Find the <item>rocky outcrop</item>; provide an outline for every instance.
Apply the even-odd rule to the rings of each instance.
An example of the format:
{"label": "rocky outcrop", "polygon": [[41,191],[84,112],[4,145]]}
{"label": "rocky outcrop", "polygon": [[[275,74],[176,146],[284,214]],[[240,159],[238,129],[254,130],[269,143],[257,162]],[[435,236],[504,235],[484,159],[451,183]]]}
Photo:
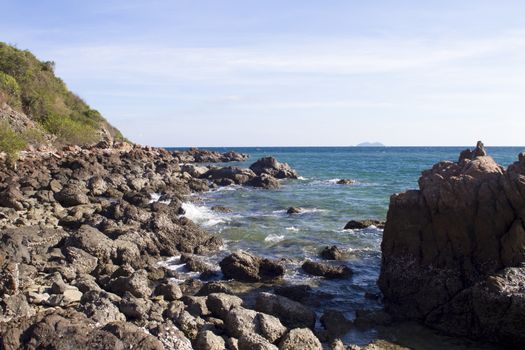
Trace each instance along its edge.
{"label": "rocky outcrop", "polygon": [[242,251],[238,251],[228,256],[221,261],[219,265],[226,279],[234,279],[243,282],[265,282],[278,280],[285,274],[284,266],[279,262],[261,258]]}
{"label": "rocky outcrop", "polygon": [[344,228],[345,230],[354,229],[363,229],[367,228],[371,226],[374,226],[378,228],[384,228],[385,225],[385,221],[369,219],[365,219],[367,220],[351,220],[346,224]]}
{"label": "rocky outcrop", "polygon": [[231,151],[222,153],[215,151],[206,150],[202,149],[193,148],[186,151],[179,151],[173,152],[174,156],[182,163],[213,163],[236,162],[245,161],[249,159],[249,155]]}
{"label": "rocky outcrop", "polygon": [[286,178],[297,179],[298,175],[296,171],[291,168],[287,163],[282,163],[278,162],[275,158],[271,157],[265,157],[258,160],[249,167],[255,174],[260,175],[264,174],[269,175],[278,179],[282,179]]}
{"label": "rocky outcrop", "polygon": [[419,181],[419,190],[392,195],[382,243],[382,263],[379,283],[388,310],[396,318],[420,320],[431,326],[448,333],[472,337],[480,337],[518,347],[525,347],[525,337],[523,333],[525,314],[525,279],[522,265],[525,261],[525,153],[520,154],[518,161],[504,169],[487,155],[482,143],[478,143],[476,149],[462,152],[457,162],[443,161],[423,173]]}
{"label": "rocky outcrop", "polygon": [[348,266],[344,265],[334,265],[323,263],[316,262],[308,260],[303,263],[302,268],[305,272],[311,275],[317,276],[321,276],[329,279],[346,278],[351,276],[353,272]]}

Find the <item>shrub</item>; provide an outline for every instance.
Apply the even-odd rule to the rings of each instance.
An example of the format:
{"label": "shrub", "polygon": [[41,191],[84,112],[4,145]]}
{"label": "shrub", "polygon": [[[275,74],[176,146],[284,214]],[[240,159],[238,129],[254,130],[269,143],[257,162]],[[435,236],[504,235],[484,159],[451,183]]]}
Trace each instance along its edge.
{"label": "shrub", "polygon": [[0,93],[5,101],[13,108],[21,108],[20,93],[20,88],[15,78],[10,75],[0,71]]}
{"label": "shrub", "polygon": [[0,122],[0,151],[7,153],[7,159],[10,164],[14,165],[19,157],[19,152],[24,149],[27,145],[27,143],[21,135],[13,131],[10,126],[6,121]]}
{"label": "shrub", "polygon": [[57,136],[59,142],[65,144],[77,144],[82,145],[96,142],[98,137],[96,129],[89,125],[84,124],[78,121],[59,115],[50,115],[42,120],[43,127],[49,132]]}

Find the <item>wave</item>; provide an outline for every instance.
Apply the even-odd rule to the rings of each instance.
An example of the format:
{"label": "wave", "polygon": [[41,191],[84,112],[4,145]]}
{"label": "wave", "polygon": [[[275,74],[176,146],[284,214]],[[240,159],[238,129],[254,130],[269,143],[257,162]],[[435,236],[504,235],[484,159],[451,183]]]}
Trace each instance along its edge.
{"label": "wave", "polygon": [[306,181],[310,179],[307,178],[302,176],[298,176],[297,179],[302,181]]}
{"label": "wave", "polygon": [[159,202],[165,204],[170,204],[171,202],[171,200],[160,200],[161,196],[162,197],[160,193],[151,193],[150,195],[150,199],[149,203],[151,204],[152,203]]}
{"label": "wave", "polygon": [[[292,215],[299,215],[313,213],[319,213],[326,212],[330,211],[328,209],[312,208],[301,208],[301,211],[298,213]],[[271,212],[274,214],[287,214],[287,210],[286,209],[282,209],[280,210],[275,210]]]}
{"label": "wave", "polygon": [[285,228],[287,231],[298,232],[299,230],[300,229],[293,226],[290,227],[287,227]]}
{"label": "wave", "polygon": [[269,234],[264,240],[265,242],[269,242],[274,243],[279,242],[285,239],[285,236],[283,235]]}
{"label": "wave", "polygon": [[227,217],[219,215],[206,206],[199,206],[188,202],[182,203],[182,207],[185,211],[184,216],[196,223],[207,227],[214,226],[218,224],[224,223],[229,220]]}

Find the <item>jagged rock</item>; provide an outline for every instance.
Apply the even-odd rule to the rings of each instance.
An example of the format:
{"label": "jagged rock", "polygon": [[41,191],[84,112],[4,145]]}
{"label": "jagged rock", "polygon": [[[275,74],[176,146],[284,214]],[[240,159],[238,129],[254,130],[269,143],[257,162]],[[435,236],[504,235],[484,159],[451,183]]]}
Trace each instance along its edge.
{"label": "jagged rock", "polygon": [[219,264],[225,277],[244,282],[248,282],[271,281],[279,279],[283,276],[285,271],[283,266],[278,262],[267,259],[263,259],[242,251],[238,251],[224,258]]}
{"label": "jagged rock", "polygon": [[256,310],[278,317],[283,323],[285,325],[290,328],[305,327],[314,328],[316,320],[316,316],[314,312],[300,303],[289,299],[285,297],[263,292],[258,295],[256,301]]}
{"label": "jagged rock", "polygon": [[[519,335],[523,325],[514,321],[525,315],[521,301],[524,291],[515,287],[516,280],[521,280],[521,263],[525,262],[525,253],[523,221],[525,217],[525,162],[522,157],[505,170],[486,154],[482,144],[478,143],[475,151],[463,152],[458,162],[441,162],[424,172],[419,180],[419,190],[414,190],[392,196],[382,243],[382,262],[379,282],[387,309],[396,318],[421,320],[444,332],[477,338],[481,337],[513,346],[525,346],[525,338]],[[492,293],[489,281],[497,281]],[[507,275],[506,271],[513,271],[514,278]],[[508,292],[509,288],[515,291],[511,296]]]}
{"label": "jagged rock", "polygon": [[253,333],[249,333],[240,337],[238,342],[238,346],[239,350],[278,350],[278,348],[263,337],[257,334]]}
{"label": "jagged rock", "polygon": [[155,292],[156,295],[161,295],[163,296],[165,300],[170,301],[178,300],[179,299],[183,296],[182,292],[180,288],[177,284],[173,283],[161,283],[156,287]]}
{"label": "jagged rock", "polygon": [[280,183],[277,179],[270,175],[265,174],[261,174],[253,178],[245,184],[249,186],[266,189],[276,189],[280,187]]}
{"label": "jagged rock", "polygon": [[114,250],[114,248],[112,240],[95,228],[87,225],[84,225],[70,236],[67,241],[66,246],[70,246],[78,248],[105,262],[109,261]]}
{"label": "jagged rock", "polygon": [[317,276],[320,276],[331,279],[338,278],[346,278],[352,276],[352,270],[348,267],[344,265],[331,265],[323,263],[320,263],[312,261],[307,261],[303,263],[302,268],[306,273]]}
{"label": "jagged rock", "polygon": [[345,230],[352,229],[363,229],[372,226],[374,226],[378,228],[384,228],[385,224],[385,222],[383,221],[366,219],[368,220],[352,220],[347,223],[344,228]]}
{"label": "jagged rock", "polygon": [[356,310],[356,317],[355,322],[356,326],[361,328],[365,328],[373,326],[386,326],[392,323],[392,318],[389,314],[382,310]]}
{"label": "jagged rock", "polygon": [[290,299],[298,302],[302,302],[308,298],[312,290],[312,288],[308,285],[291,285],[289,286],[279,286],[275,288],[274,292],[278,295],[283,296]]}
{"label": "jagged rock", "polygon": [[68,185],[59,192],[55,194],[55,198],[59,203],[65,207],[70,207],[78,205],[87,204],[90,202],[89,199],[85,193],[83,188],[77,185]]}
{"label": "jagged rock", "polygon": [[322,250],[320,254],[321,258],[328,260],[342,260],[343,258],[343,253],[336,245],[330,247],[326,247]]}
{"label": "jagged rock", "polygon": [[12,208],[16,210],[23,210],[24,208],[23,201],[24,203],[24,196],[19,189],[12,185],[7,187],[7,188],[0,192],[0,207]]}
{"label": "jagged rock", "polygon": [[341,179],[336,182],[336,183],[340,185],[348,185],[355,184],[356,182],[355,180],[349,179]]}
{"label": "jagged rock", "polygon": [[125,344],[127,350],[128,349],[161,350],[165,349],[162,343],[154,337],[145,332],[137,326],[130,323],[122,322],[113,322],[105,326],[101,329],[114,335]]}
{"label": "jagged rock", "polygon": [[229,208],[219,205],[215,205],[217,206],[212,206],[211,209],[213,211],[223,213],[229,213],[233,212],[233,210]]}
{"label": "jagged rock", "polygon": [[321,343],[317,337],[313,333],[310,329],[306,328],[297,328],[291,330],[286,334],[282,340],[279,345],[279,350],[294,350],[298,349],[307,350],[323,350]]}
{"label": "jagged rock", "polygon": [[303,210],[302,208],[296,207],[289,207],[287,210],[287,214],[300,214]]}
{"label": "jagged rock", "polygon": [[208,330],[204,330],[206,331],[199,332],[195,346],[195,350],[222,350],[226,349],[225,340],[221,337],[216,335],[212,332]]}
{"label": "jagged rock", "polygon": [[279,319],[273,316],[261,313],[241,307],[235,307],[227,313],[225,320],[225,328],[229,335],[237,338],[254,333],[260,334],[270,342],[274,342],[281,338],[286,331],[286,327],[282,325]]}
{"label": "jagged rock", "polygon": [[88,291],[83,294],[79,308],[79,311],[81,311],[92,320],[103,326],[108,323],[122,321],[126,321],[125,315],[120,312],[118,307],[112,302],[112,298],[116,302],[116,298],[112,297],[106,292]]}
{"label": "jagged rock", "polygon": [[120,276],[113,279],[108,282],[107,286],[108,290],[116,294],[121,295],[128,292],[139,298],[145,298],[150,296],[152,292],[149,286],[148,273],[144,270],[140,270],[135,272],[130,276]]}
{"label": "jagged rock", "polygon": [[249,169],[246,169],[238,167],[224,167],[222,168],[212,168],[207,171],[202,177],[207,179],[214,180],[218,180],[227,179],[232,180],[236,184],[245,184],[257,175]]}
{"label": "jagged rock", "polygon": [[258,160],[249,167],[257,175],[266,174],[279,179],[288,178],[297,179],[298,176],[296,171],[291,168],[288,164],[278,162],[275,158],[271,157],[265,157]]}
{"label": "jagged rock", "polygon": [[243,304],[243,300],[236,296],[223,293],[213,293],[208,295],[206,302],[206,304],[211,313],[216,316],[223,320],[227,317],[226,316],[230,310]]}

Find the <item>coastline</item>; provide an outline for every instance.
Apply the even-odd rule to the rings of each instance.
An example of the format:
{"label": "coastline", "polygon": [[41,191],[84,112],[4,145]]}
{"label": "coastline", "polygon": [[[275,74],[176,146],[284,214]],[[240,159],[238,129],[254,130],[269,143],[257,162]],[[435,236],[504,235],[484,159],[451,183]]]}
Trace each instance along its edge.
{"label": "coastline", "polygon": [[[39,206],[39,202],[58,202],[67,215],[53,207],[54,215],[27,215],[17,218],[4,216],[2,221],[34,229],[8,229],[2,238],[10,248],[3,255],[3,263],[11,261],[12,274],[5,268],[2,277],[11,281],[12,289],[3,292],[4,315],[13,319],[2,322],[0,333],[13,339],[24,337],[42,341],[42,332],[58,319],[75,321],[73,342],[92,341],[79,337],[86,327],[96,330],[99,347],[105,348],[103,342],[120,342],[127,346],[147,342],[161,348],[203,349],[214,344],[220,348],[243,349],[257,344],[271,347],[305,339],[338,349],[339,343],[332,343],[350,331],[372,332],[370,339],[383,339],[380,346],[389,346],[386,339],[414,346],[426,340],[426,346],[449,346],[458,342],[468,345],[470,341],[444,337],[415,324],[395,323],[379,308],[359,311],[355,320],[340,311],[316,307],[323,292],[307,284],[283,284],[282,276],[290,269],[286,261],[262,259],[253,255],[243,256],[234,262],[232,274],[224,278],[218,268],[202,258],[202,254],[215,254],[223,243],[186,218],[186,195],[204,193],[216,185],[251,184],[247,171],[228,167],[211,173],[211,181],[201,179],[207,171],[187,157],[150,147],[133,146],[121,143],[110,149],[70,147],[66,152],[27,153],[16,173],[5,171],[3,177],[10,186],[2,191],[2,204],[27,214]],[[243,155],[231,154],[226,158],[204,151],[201,159],[222,163],[225,159],[246,160]],[[60,179],[59,184],[39,175],[42,158],[54,172],[52,177]],[[296,314],[298,309],[298,316],[316,320],[313,324],[296,324],[286,317],[288,313]],[[267,318],[278,331],[274,334],[264,333],[260,317]],[[320,258],[316,267],[327,278],[326,266],[337,266],[340,262],[325,262]],[[260,275],[261,265],[280,270],[269,279]],[[272,163],[276,170],[267,170],[275,174],[284,168],[289,176],[299,177],[290,168],[278,163]],[[16,340],[2,344],[6,349],[17,348]],[[299,338],[294,334],[302,327],[311,327],[313,332],[303,330]],[[189,274],[177,272],[183,265],[193,271]],[[24,178],[25,171],[37,180],[29,183]],[[86,187],[70,189],[70,180]],[[146,329],[150,335],[138,337],[139,329]],[[235,255],[233,251],[221,251],[221,257]],[[19,278],[26,274],[37,277],[29,281]],[[300,269],[304,261],[294,262],[293,269]],[[234,331],[239,325],[240,321],[246,332]],[[243,273],[249,273],[251,280],[243,280]],[[117,185],[111,179],[125,180]],[[416,330],[420,337],[409,336]],[[345,279],[336,279],[335,286]],[[59,341],[51,336],[48,342]],[[489,350],[494,347],[478,344]],[[276,184],[271,179],[266,184]]]}

